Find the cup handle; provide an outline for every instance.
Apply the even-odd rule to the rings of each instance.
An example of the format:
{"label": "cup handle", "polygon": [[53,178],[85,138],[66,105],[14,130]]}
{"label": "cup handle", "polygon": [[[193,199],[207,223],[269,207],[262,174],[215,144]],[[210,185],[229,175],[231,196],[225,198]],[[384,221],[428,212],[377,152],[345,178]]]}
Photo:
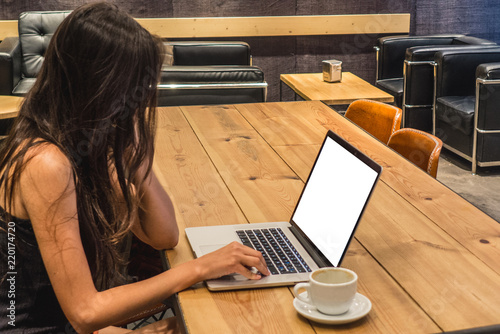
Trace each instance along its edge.
{"label": "cup handle", "polygon": [[312,303],[308,293],[307,297],[304,295],[299,293],[299,290],[303,288],[307,291],[310,286],[310,284],[308,283],[299,283],[294,286],[294,293],[296,297],[297,298],[302,301],[308,304],[310,304]]}

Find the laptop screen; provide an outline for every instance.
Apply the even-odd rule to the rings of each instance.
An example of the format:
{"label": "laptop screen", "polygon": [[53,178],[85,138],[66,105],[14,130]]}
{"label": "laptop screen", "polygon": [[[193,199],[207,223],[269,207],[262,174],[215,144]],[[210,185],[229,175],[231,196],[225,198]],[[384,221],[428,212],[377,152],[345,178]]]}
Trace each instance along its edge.
{"label": "laptop screen", "polygon": [[349,244],[362,213],[381,171],[381,167],[369,158],[329,130],[298,203],[292,216],[291,223],[302,232],[302,236],[334,266],[339,266]]}

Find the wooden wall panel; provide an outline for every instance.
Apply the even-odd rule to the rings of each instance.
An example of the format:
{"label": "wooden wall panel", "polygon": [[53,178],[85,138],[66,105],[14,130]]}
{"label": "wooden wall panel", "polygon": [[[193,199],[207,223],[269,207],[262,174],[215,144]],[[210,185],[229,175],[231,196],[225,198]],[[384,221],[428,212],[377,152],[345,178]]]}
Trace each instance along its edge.
{"label": "wooden wall panel", "polygon": [[175,17],[218,17],[249,16],[296,15],[295,10],[295,0],[279,0],[273,1],[251,0],[196,0],[190,1],[174,0],[173,10]]}

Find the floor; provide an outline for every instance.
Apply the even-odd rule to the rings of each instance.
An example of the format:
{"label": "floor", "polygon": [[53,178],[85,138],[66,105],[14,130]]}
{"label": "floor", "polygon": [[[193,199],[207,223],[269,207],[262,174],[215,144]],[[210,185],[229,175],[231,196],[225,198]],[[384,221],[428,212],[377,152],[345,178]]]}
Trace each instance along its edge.
{"label": "floor", "polygon": [[444,184],[500,223],[500,167],[489,167],[479,168],[475,176],[471,174],[471,163],[444,149],[443,150],[440,157],[437,176],[437,180]]}

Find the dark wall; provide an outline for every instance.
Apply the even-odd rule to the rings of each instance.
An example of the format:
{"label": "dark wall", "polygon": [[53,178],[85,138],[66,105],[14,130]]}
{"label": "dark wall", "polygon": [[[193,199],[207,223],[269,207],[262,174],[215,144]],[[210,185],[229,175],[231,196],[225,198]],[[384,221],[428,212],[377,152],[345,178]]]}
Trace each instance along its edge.
{"label": "dark wall", "polygon": [[[180,0],[116,0],[111,2],[115,3],[135,17],[187,17],[299,15],[367,14],[372,13],[411,13],[411,34],[452,33],[466,33],[500,42],[500,20],[496,19],[500,13],[500,7],[495,3],[499,0],[361,0],[354,1],[342,0],[277,0],[273,1],[253,0],[196,0],[192,1]],[[279,75],[282,73],[321,72],[321,60],[336,59],[343,61],[343,70],[352,72],[368,81],[373,83],[375,78],[375,60],[373,46],[378,35],[370,35],[369,31],[354,35],[291,37],[260,37],[239,39],[247,42],[251,45],[254,64],[263,68],[269,85],[268,101],[279,101]],[[31,10],[61,10],[72,9],[79,5],[90,1],[66,0],[49,0],[41,1],[17,0],[3,0],[0,9],[0,19],[17,19],[20,12]],[[283,100],[293,100],[293,93],[285,88],[283,92]]]}
{"label": "dark wall", "polygon": [[454,32],[467,34],[492,40],[500,44],[500,2],[497,0],[448,0],[444,1],[428,0],[414,0],[417,5],[412,20],[415,26],[415,33],[420,34],[441,33]]}

